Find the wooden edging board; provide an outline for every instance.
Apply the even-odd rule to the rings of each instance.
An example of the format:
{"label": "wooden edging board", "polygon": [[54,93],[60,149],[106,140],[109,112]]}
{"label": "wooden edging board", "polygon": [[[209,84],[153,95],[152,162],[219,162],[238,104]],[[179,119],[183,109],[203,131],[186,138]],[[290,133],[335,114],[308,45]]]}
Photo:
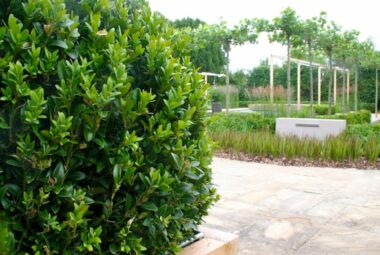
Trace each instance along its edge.
{"label": "wooden edging board", "polygon": [[234,234],[224,232],[217,230],[204,227],[200,227],[199,230],[205,234],[204,238],[201,239],[185,248],[180,255],[237,255],[238,252],[239,240],[238,236]]}

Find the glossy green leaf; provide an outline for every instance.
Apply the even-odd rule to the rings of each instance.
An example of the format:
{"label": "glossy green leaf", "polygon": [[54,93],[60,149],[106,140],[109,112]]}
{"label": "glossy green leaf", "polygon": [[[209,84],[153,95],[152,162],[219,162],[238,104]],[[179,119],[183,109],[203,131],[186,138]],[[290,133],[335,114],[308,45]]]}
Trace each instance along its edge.
{"label": "glossy green leaf", "polygon": [[113,175],[114,181],[117,185],[118,184],[121,182],[121,174],[122,170],[119,165],[115,165],[113,169]]}
{"label": "glossy green leaf", "polygon": [[55,40],[57,41],[53,41],[49,44],[52,46],[56,46],[63,49],[67,49],[68,47],[68,45],[66,44],[67,43],[61,40]]}
{"label": "glossy green leaf", "polygon": [[148,202],[144,204],[143,203],[142,207],[147,210],[150,211],[156,212],[158,211],[158,207],[152,202]]}
{"label": "glossy green leaf", "polygon": [[70,172],[68,176],[69,179],[77,181],[84,180],[86,178],[86,174],[80,171],[73,171],[75,172]]}
{"label": "glossy green leaf", "polygon": [[93,140],[94,136],[94,134],[92,130],[89,126],[86,125],[84,129],[84,137],[87,143],[88,142],[89,142]]}
{"label": "glossy green leaf", "polygon": [[58,162],[53,172],[52,177],[58,182],[56,183],[60,183],[62,184],[64,180],[65,176],[64,164],[63,166],[62,162]]}

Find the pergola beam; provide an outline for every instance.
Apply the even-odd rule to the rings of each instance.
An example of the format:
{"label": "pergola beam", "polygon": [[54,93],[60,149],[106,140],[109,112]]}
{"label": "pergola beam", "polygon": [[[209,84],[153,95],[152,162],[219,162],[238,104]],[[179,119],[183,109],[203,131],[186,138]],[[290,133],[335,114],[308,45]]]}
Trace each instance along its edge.
{"label": "pergola beam", "polygon": [[[310,62],[307,61],[294,58],[290,58],[290,61],[297,64],[301,64],[302,66],[306,66],[310,67]],[[328,65],[326,65],[318,63],[313,62],[311,66],[315,67],[319,67],[328,68]],[[285,61],[287,60],[287,58],[282,56],[276,55],[271,55],[271,59],[276,58]],[[333,69],[335,70],[348,72],[350,70],[348,69],[344,69],[340,67],[336,66],[334,66]]]}
{"label": "pergola beam", "polygon": [[226,77],[226,75],[224,74],[220,74],[208,72],[202,72],[199,74],[204,75],[205,79],[205,83],[208,83],[208,76],[217,77]]}

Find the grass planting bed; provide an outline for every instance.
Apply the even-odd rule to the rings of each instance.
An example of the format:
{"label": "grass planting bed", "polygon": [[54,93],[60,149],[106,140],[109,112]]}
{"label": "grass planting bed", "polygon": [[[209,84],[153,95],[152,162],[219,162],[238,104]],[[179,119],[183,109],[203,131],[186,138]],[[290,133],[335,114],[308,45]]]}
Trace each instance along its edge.
{"label": "grass planting bed", "polygon": [[[241,114],[225,114],[213,116],[209,128],[210,135],[217,144],[217,155],[230,158],[251,161],[284,165],[312,166],[333,167],[369,169],[380,169],[380,125],[360,124],[352,124],[348,125],[346,131],[340,135],[333,137],[329,137],[322,141],[315,139],[298,138],[294,136],[281,137],[274,133],[275,125],[272,119],[254,114],[250,116]],[[351,122],[355,123],[356,118]]]}

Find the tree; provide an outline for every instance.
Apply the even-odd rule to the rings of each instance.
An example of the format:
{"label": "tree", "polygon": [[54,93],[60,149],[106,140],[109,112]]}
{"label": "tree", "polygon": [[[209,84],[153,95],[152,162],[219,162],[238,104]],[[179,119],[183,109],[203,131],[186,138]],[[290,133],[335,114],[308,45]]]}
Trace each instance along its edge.
{"label": "tree", "polygon": [[354,43],[358,40],[359,32],[355,30],[350,30],[352,31],[345,31],[341,36],[339,39],[339,42],[335,51],[335,58],[338,64],[341,65],[344,70],[343,81],[342,97],[342,101],[343,111],[345,112],[349,109],[349,105],[348,103],[346,107],[346,98],[345,100],[346,93],[344,92],[346,84],[346,79],[345,70],[347,69],[348,61],[349,61],[353,51],[355,50],[353,47]]}
{"label": "tree", "polygon": [[354,110],[357,111],[358,109],[358,86],[359,74],[359,70],[361,63],[365,60],[368,51],[373,51],[374,46],[372,42],[370,41],[361,42],[357,41],[353,41],[351,55],[350,53],[350,58],[352,66],[354,70],[355,77],[354,84]]}
{"label": "tree", "polygon": [[362,64],[364,67],[375,70],[375,85],[374,83],[375,89],[375,113],[377,116],[378,110],[378,92],[379,94],[378,87],[378,71],[380,67],[380,52],[378,51],[372,50],[368,50],[366,53],[366,55]]}
{"label": "tree", "polygon": [[313,60],[314,56],[313,52],[317,45],[313,44],[317,39],[319,35],[319,31],[322,29],[326,22],[325,15],[325,13],[321,13],[319,17],[315,17],[306,20],[301,23],[302,28],[301,29],[301,40],[306,44],[307,48],[307,52],[309,63],[309,71],[310,93],[310,112],[312,116],[314,112],[313,107],[314,96],[313,93]]}
{"label": "tree", "polygon": [[[226,81],[227,89],[229,89],[230,67],[229,69],[231,47],[234,45],[241,45],[247,42],[251,43],[255,43],[257,39],[259,33],[257,30],[256,22],[253,19],[252,21],[246,20],[242,20],[240,24],[231,29],[227,29],[226,23],[221,23],[219,29],[219,34],[227,60],[226,71]],[[229,109],[230,99],[229,91],[227,91],[226,106],[227,113]]]}
{"label": "tree", "polygon": [[299,37],[301,29],[301,25],[299,17],[294,10],[289,7],[282,11],[280,16],[273,19],[273,20],[269,27],[269,31],[272,32],[270,36],[270,41],[275,41],[287,46],[287,106],[288,104],[287,111],[287,115],[290,116],[291,104],[291,76],[290,71],[291,69],[290,64],[291,50],[292,46],[299,43]]}
{"label": "tree", "polygon": [[333,22],[329,22],[329,24],[321,31],[318,42],[319,46],[324,50],[328,58],[329,74],[328,98],[328,103],[329,107],[328,110],[328,114],[331,114],[332,102],[332,97],[333,75],[333,68],[332,64],[333,58],[333,54],[338,46],[339,45],[340,33],[340,28],[337,24]]}
{"label": "tree", "polygon": [[228,90],[229,86],[230,70],[229,66],[230,60],[230,53],[232,46],[241,45],[248,42],[251,43],[255,43],[259,34],[261,26],[261,21],[255,20],[248,20],[246,19],[241,21],[238,25],[236,25],[232,28],[228,28],[226,23],[222,22],[216,25],[207,25],[200,27],[198,33],[204,36],[204,38],[215,38],[215,40],[221,42],[223,51],[224,51],[226,58],[226,64],[225,68],[226,76],[227,93],[226,100],[226,111],[230,110],[229,109],[229,92]]}
{"label": "tree", "polygon": [[205,22],[197,18],[196,19],[188,17],[185,18],[179,19],[178,19],[171,22],[174,27],[179,29],[186,28],[197,29],[199,26],[207,24]]}
{"label": "tree", "polygon": [[204,22],[198,19],[185,18],[180,20],[176,20],[172,22],[173,25],[181,36],[187,36],[189,41],[189,54],[194,65],[200,68],[200,70],[205,72],[224,73],[227,60],[225,54],[223,50],[222,43],[217,36],[217,35],[208,30],[211,27]]}

